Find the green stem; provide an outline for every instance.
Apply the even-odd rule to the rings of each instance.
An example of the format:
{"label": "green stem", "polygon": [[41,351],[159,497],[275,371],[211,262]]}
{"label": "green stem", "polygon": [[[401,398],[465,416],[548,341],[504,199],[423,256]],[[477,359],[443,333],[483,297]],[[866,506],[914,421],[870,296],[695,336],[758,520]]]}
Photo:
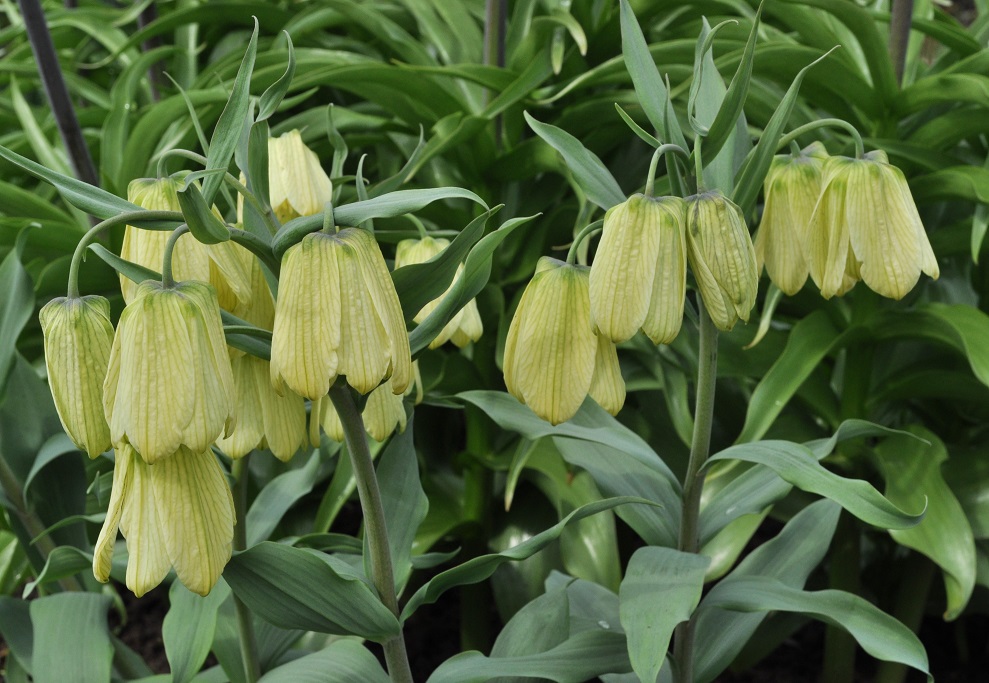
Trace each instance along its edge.
{"label": "green stem", "polygon": [[[899,575],[901,580],[892,616],[914,632],[918,632],[923,618],[928,595],[936,572],[936,565],[927,558],[915,553],[908,559]],[[892,662],[881,662],[873,683],[903,683],[907,673],[907,668],[904,664]]]}
{"label": "green stem", "polygon": [[603,230],[603,219],[600,219],[584,227],[577,235],[571,245],[566,258],[567,263],[571,265],[575,263],[580,244],[587,238]]}
{"label": "green stem", "polygon": [[280,262],[274,255],[269,244],[252,233],[241,229],[234,229],[229,231],[231,240],[250,251],[264,263],[274,275],[278,275],[280,271]]}
{"label": "green stem", "polygon": [[653,192],[656,170],[657,172],[659,158],[667,153],[673,152],[681,154],[684,158],[689,160],[689,154],[681,147],[673,143],[667,143],[657,147],[651,159],[644,194],[647,196],[653,196]]}
{"label": "green stem", "polygon": [[891,11],[891,17],[889,33],[889,53],[894,67],[897,83],[902,85],[909,42],[914,4],[914,0],[893,0]]}
{"label": "green stem", "polygon": [[[842,513],[831,547],[831,563],[829,569],[829,588],[857,594],[860,588],[860,536],[857,521],[846,513]],[[857,644],[854,638],[843,629],[829,624],[825,631],[824,667],[821,679],[823,683],[846,683],[854,679]]]}
{"label": "green stem", "polygon": [[696,186],[696,193],[699,194],[705,191],[705,187],[703,173],[703,161],[701,151],[701,143],[702,137],[698,136],[695,142],[693,150],[693,157],[695,166]]}
{"label": "green stem", "polygon": [[[698,356],[698,372],[693,433],[689,458],[683,489],[683,504],[678,549],[684,552],[695,553],[699,551],[699,524],[701,496],[704,482],[703,466],[709,455],[716,385],[718,345],[718,332],[700,297],[698,297],[698,310],[700,321],[700,334]],[[695,622],[692,618],[677,627],[675,633],[674,658],[677,664],[677,683],[693,683],[693,643]]]}
{"label": "green stem", "polygon": [[171,211],[148,211],[142,210],[122,213],[98,223],[83,235],[76,247],[71,260],[68,281],[68,297],[77,299],[80,295],[78,285],[78,275],[81,263],[88,247],[100,234],[104,230],[117,225],[134,223],[141,221],[171,221],[179,225],[184,219],[182,213]]}
{"label": "green stem", "polygon": [[777,149],[781,149],[789,144],[800,136],[804,134],[820,128],[840,128],[845,130],[853,139],[855,147],[856,158],[862,158],[864,155],[864,144],[860,134],[856,128],[851,124],[843,120],[835,118],[830,118],[814,121],[799,127],[780,138]]}
{"label": "green stem", "polygon": [[173,231],[167,240],[164,251],[162,269],[162,284],[164,288],[172,288],[175,284],[172,269],[172,259],[175,245],[180,237],[190,230],[187,224],[183,224]]}
{"label": "green stem", "polygon": [[[247,606],[234,594],[241,653],[247,683],[256,683],[261,675],[257,643],[253,627],[253,621],[251,613]],[[232,472],[234,479],[233,495],[235,507],[236,520],[234,532],[234,550],[241,551],[246,549],[246,523],[247,489],[249,478],[249,466],[250,452],[242,458],[233,461]]]}
{"label": "green stem", "polygon": [[[382,602],[396,617],[400,616],[391,555],[389,548],[385,516],[373,462],[368,446],[363,420],[348,385],[338,384],[330,388],[329,397],[337,412],[344,430],[345,441],[353,469],[363,514],[373,583]],[[393,683],[412,683],[412,676],[405,645],[404,634],[400,633],[383,644],[388,671]]]}

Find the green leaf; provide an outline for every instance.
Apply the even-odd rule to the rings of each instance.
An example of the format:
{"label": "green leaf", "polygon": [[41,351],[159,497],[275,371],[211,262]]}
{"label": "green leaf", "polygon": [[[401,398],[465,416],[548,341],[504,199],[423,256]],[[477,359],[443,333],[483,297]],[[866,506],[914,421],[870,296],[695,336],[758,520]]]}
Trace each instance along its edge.
{"label": "green leaf", "polygon": [[206,202],[197,185],[187,179],[185,186],[181,191],[177,192],[177,198],[186,221],[193,236],[200,242],[204,244],[216,244],[230,240],[230,232],[226,225],[210,208]]}
{"label": "green leaf", "polygon": [[472,248],[465,261],[463,272],[439,305],[409,335],[410,347],[414,355],[426,347],[455,315],[475,297],[479,294],[487,283],[491,272],[491,264],[494,251],[515,229],[532,220],[534,216],[513,219],[505,222],[499,228],[483,238]]}
{"label": "green leaf", "polygon": [[[428,189],[400,190],[366,200],[334,207],[334,218],[339,226],[357,226],[370,219],[394,217],[415,212],[436,201],[447,199],[462,198],[471,200],[487,209],[485,202],[470,190],[453,187]],[[285,251],[307,234],[322,229],[324,216],[320,215],[297,218],[285,224],[272,241],[272,248],[276,256],[280,258]]]}
{"label": "green leaf", "polygon": [[78,448],[64,432],[56,434],[49,438],[38,452],[30,470],[24,482],[23,489],[26,496],[29,492],[31,484],[39,472],[49,463],[56,458],[66,454],[78,452]]}
{"label": "green leaf", "polygon": [[646,547],[636,551],[630,560],[619,592],[621,623],[627,635],[629,656],[633,669],[642,683],[654,683],[665,660],[673,632],[677,625],[689,619],[700,601],[706,571],[710,563],[709,558],[668,548]]}
{"label": "green leaf", "polygon": [[357,635],[380,643],[398,634],[399,624],[395,617],[380,601],[365,580],[344,564],[320,553],[264,541],[245,551],[235,554],[224,571],[224,577],[237,596],[258,616],[280,628],[308,630],[339,635]]}
{"label": "green leaf", "polygon": [[548,679],[557,683],[581,683],[602,674],[617,672],[622,673],[629,670],[628,656],[625,650],[625,637],[621,634],[606,629],[582,631],[551,650],[539,654],[500,658],[487,657],[476,651],[464,652],[444,662],[428,679],[426,683],[484,683],[495,677],[508,676]]}
{"label": "green leaf", "polygon": [[822,466],[807,447],[784,441],[761,441],[731,447],[711,457],[708,462],[735,460],[763,465],[773,470],[779,477],[802,490],[829,498],[866,523],[885,529],[906,529],[918,524],[924,516],[924,509],[914,514],[903,511],[884,497],[867,481],[843,478]]}
{"label": "green leaf", "polygon": [[93,593],[59,593],[32,601],[30,607],[34,641],[32,663],[32,671],[34,683],[110,683],[113,652],[107,621],[107,611],[112,601],[110,596]]}
{"label": "green leaf", "polygon": [[219,582],[206,597],[202,597],[189,591],[179,581],[175,581],[169,591],[169,609],[162,624],[162,638],[172,677],[172,683],[190,683],[200,670],[210,651],[216,628],[218,609],[231,593],[224,581]]}
{"label": "green leaf", "polygon": [[891,536],[900,544],[918,551],[933,560],[943,571],[947,599],[946,620],[951,620],[959,616],[971,597],[976,577],[975,542],[972,529],[958,500],[941,475],[941,465],[948,460],[948,453],[943,443],[931,431],[916,426],[911,432],[930,442],[930,444],[908,435],[889,437],[875,449],[886,473],[886,498],[901,507],[916,508],[928,503],[927,512],[922,523],[910,529],[890,531]]}
{"label": "green leaf", "polygon": [[421,486],[418,462],[413,441],[414,416],[409,419],[405,432],[392,438],[381,454],[377,467],[377,473],[388,532],[388,541],[393,564],[396,587],[401,591],[412,571],[412,549],[416,534],[429,509],[429,502]]}
{"label": "green leaf", "polygon": [[0,263],[0,397],[4,396],[8,378],[14,364],[16,353],[16,344],[21,332],[31,316],[34,308],[34,300],[33,285],[31,279],[21,262],[27,234],[31,227],[20,230],[14,247]]}
{"label": "green leaf", "polygon": [[276,112],[290,85],[295,73],[296,65],[294,46],[290,34],[285,30],[283,33],[287,42],[287,64],[285,72],[281,77],[265,90],[260,99],[257,121],[266,121]]}
{"label": "green leaf", "polygon": [[744,443],[760,439],[768,430],[791,398],[841,338],[824,311],[818,310],[803,318],[792,327],[784,351],[759,382],[750,397],[744,425],[736,443]]}
{"label": "green leaf", "polygon": [[923,646],[914,633],[901,623],[858,596],[835,590],[810,592],[791,587],[777,579],[765,576],[753,576],[733,582],[727,589],[719,590],[711,606],[734,611],[753,612],[781,611],[802,613],[847,631],[867,653],[880,660],[901,663],[926,674],[929,683],[934,681],[928,670],[928,659]]}
{"label": "green leaf", "polygon": [[579,140],[565,131],[551,124],[541,123],[525,112],[524,117],[535,133],[561,154],[567,167],[573,175],[575,181],[591,202],[606,210],[624,201],[625,196],[617,182],[598,156],[583,146]]}
{"label": "green leaf", "polygon": [[[0,631],[11,653],[24,667],[29,673],[33,668],[32,664],[33,654],[33,630],[30,611],[31,602],[21,600],[8,596],[0,596]],[[6,663],[9,667],[10,659]]]}
{"label": "green leaf", "polygon": [[602,511],[628,504],[652,504],[648,501],[630,497],[608,499],[588,504],[576,509],[555,525],[502,552],[489,554],[476,557],[463,564],[440,573],[424,584],[410,599],[403,610],[401,619],[404,621],[422,605],[434,603],[444,592],[454,587],[481,582],[491,576],[498,567],[506,562],[523,560],[533,555],[559,537],[566,525]]}
{"label": "green leaf", "polygon": [[803,587],[812,570],[819,564],[826,554],[839,518],[841,507],[829,500],[820,500],[808,506],[791,519],[777,536],[754,550],[702,600],[696,612],[695,641],[705,643],[705,647],[695,649],[694,656],[695,682],[708,683],[716,678],[736,657],[765,618],[765,614],[726,611],[716,604],[718,592],[728,590],[737,582],[753,576],[773,577],[787,585],[797,588]]}
{"label": "green leaf", "polygon": [[[491,652],[491,657],[497,659],[537,654],[551,649],[561,644],[567,639],[570,629],[570,618],[567,585],[553,589],[547,588],[547,592],[537,597],[525,605],[513,616],[499,633]],[[526,678],[512,678],[507,680],[500,680],[499,683],[526,683]]]}
{"label": "green leaf", "polygon": [[262,676],[258,683],[352,683],[356,681],[363,683],[389,683],[390,679],[374,655],[360,643],[350,640],[339,640],[332,643],[326,648],[279,666]]}
{"label": "green leaf", "polygon": [[73,546],[57,546],[48,556],[42,570],[35,579],[24,586],[22,593],[22,598],[26,599],[37,587],[64,578],[71,576],[88,569],[92,566],[92,556]]}
{"label": "green leaf", "polygon": [[[237,147],[250,109],[250,83],[257,51],[258,23],[255,17],[253,33],[233,84],[229,98],[216,124],[207,155],[206,171],[221,169],[226,171]],[[211,205],[223,182],[222,174],[207,176],[204,182],[202,194],[206,204]]]}
{"label": "green leaf", "polygon": [[269,538],[286,512],[298,501],[311,492],[318,475],[320,464],[320,458],[314,455],[306,461],[304,466],[280,474],[265,485],[254,500],[246,514],[247,544],[250,547]]}
{"label": "green leaf", "polygon": [[669,116],[667,108],[670,96],[665,84],[654,62],[640,27],[632,10],[628,0],[620,0],[620,17],[622,41],[622,51],[625,64],[634,86],[637,98],[648,118],[661,137],[669,130],[671,138],[666,142],[672,142],[686,149],[687,144],[678,122],[675,116]]}

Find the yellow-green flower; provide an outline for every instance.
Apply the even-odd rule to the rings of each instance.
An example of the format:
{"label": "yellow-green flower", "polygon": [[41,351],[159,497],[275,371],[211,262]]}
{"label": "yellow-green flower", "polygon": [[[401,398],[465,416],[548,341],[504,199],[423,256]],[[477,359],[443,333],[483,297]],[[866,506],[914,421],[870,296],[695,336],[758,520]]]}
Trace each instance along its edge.
{"label": "yellow-green flower", "polygon": [[809,274],[809,267],[804,254],[809,240],[809,227],[814,208],[821,194],[824,164],[827,154],[822,144],[817,141],[797,155],[779,155],[774,158],[764,184],[765,206],[754,244],[758,271],[764,266],[770,278],[786,295],[796,294],[803,286]]}
{"label": "yellow-green flower", "polygon": [[523,293],[506,338],[504,361],[505,380],[509,392],[539,416],[555,425],[571,419],[589,394],[611,414],[618,413],[624,400],[624,386],[613,343],[595,334],[590,322],[589,269],[544,257],[539,262],[536,273]]}
{"label": "yellow-green flower", "polygon": [[723,331],[731,330],[738,320],[747,321],[756,298],[758,287],[758,273],[753,245],[741,209],[718,191],[710,191],[687,198],[687,248],[689,262],[706,309],[715,325]]}
{"label": "yellow-green flower", "polygon": [[331,180],[322,168],[316,154],[305,145],[298,130],[292,130],[277,138],[269,138],[269,187],[270,203],[278,220],[283,223],[298,217],[320,214],[324,209],[324,205],[332,199],[332,187]]}
{"label": "yellow-green flower", "polygon": [[232,495],[224,474],[210,449],[197,453],[184,448],[152,465],[148,464],[129,444],[117,448],[111,494],[107,514],[94,550],[93,575],[101,582],[109,581],[114,545],[118,528],[126,540],[128,555],[126,585],[138,597],[155,587],[165,578],[170,568],[174,568],[179,580],[190,590],[201,595],[208,594],[218,579],[231,555],[235,517]]}
{"label": "yellow-green flower", "polygon": [[93,459],[111,447],[110,431],[103,409],[103,385],[107,372],[113,333],[108,300],[98,296],[87,296],[79,298],[56,298],[42,308],[39,316],[44,336],[44,349],[50,387],[62,426],[75,444]]}
{"label": "yellow-green flower", "polygon": [[811,276],[826,299],[849,290],[856,279],[860,279],[876,292],[889,298],[900,299],[916,285],[922,271],[935,279],[939,276],[939,268],[903,173],[889,163],[883,151],[873,151],[858,159],[831,156],[824,165],[823,190],[810,222],[809,258]]}
{"label": "yellow-green flower", "polygon": [[234,384],[215,291],[210,285],[200,282],[181,282],[167,289],[155,281],[145,281],[138,288],[134,299],[122,313],[113,342],[104,389],[104,405],[114,446],[130,444],[151,464],[166,458],[183,447],[197,453],[205,452],[224,430],[233,428]]}
{"label": "yellow-green flower", "polygon": [[[394,394],[390,379],[369,393],[362,415],[366,432],[376,441],[383,441],[394,432],[403,433],[406,427],[407,420],[403,394]],[[337,442],[342,442],[345,437],[343,426],[336,411],[329,398],[325,397],[313,403],[314,414],[320,414],[320,423],[328,437]],[[422,401],[423,395],[422,383],[419,371],[418,361],[413,361],[413,381],[404,392],[405,397],[415,392],[414,405],[418,405]]]}
{"label": "yellow-green flower", "polygon": [[395,288],[377,243],[368,231],[349,227],[334,234],[312,233],[284,254],[274,323],[271,358],[272,382],[280,392],[284,386],[313,401],[326,395],[338,376],[345,376],[348,384],[366,395],[390,376],[394,393],[403,394],[411,380],[411,354],[403,315]]}
{"label": "yellow-green flower", "polygon": [[[483,332],[483,325],[477,308],[476,299],[472,299],[462,308],[457,313],[431,342],[429,348],[434,349],[449,341],[460,348],[480,338]],[[420,239],[411,239],[400,241],[396,248],[395,263],[396,269],[413,264],[423,263],[430,260],[439,254],[449,246],[449,239],[437,239],[427,236]],[[443,295],[425,305],[415,316],[414,321],[419,324],[434,311],[448,294],[463,271],[463,266],[459,265],[454,280]]]}
{"label": "yellow-green flower", "polygon": [[[241,458],[255,448],[268,448],[279,460],[288,461],[308,440],[305,405],[302,397],[286,388],[280,396],[271,383],[270,363],[266,360],[229,349],[236,392],[236,407],[237,423],[230,434],[217,440],[217,446],[232,458]],[[269,330],[274,326],[274,302],[259,262],[255,260],[252,266],[252,286],[251,305],[244,314],[244,319],[254,326]]]}
{"label": "yellow-green flower", "polygon": [[[211,283],[217,290],[221,307],[238,315],[250,302],[250,268],[251,254],[231,241],[210,245],[201,244],[191,234],[179,238],[173,252],[173,274],[176,280],[197,280]],[[161,271],[166,242],[171,234],[167,231],[143,230],[127,225],[121,250],[122,258],[155,271]],[[128,185],[128,200],[141,207],[150,210],[182,211],[177,199],[178,181],[172,178],[156,179],[136,179]],[[138,285],[121,274],[121,290],[126,303],[133,301],[136,296]]]}
{"label": "yellow-green flower", "polygon": [[686,253],[683,200],[677,197],[652,198],[637,193],[624,202],[609,209],[605,216],[602,237],[590,272],[590,295],[591,313],[595,330],[617,343],[629,339],[641,328],[654,343],[671,343],[681,328],[686,288]]}

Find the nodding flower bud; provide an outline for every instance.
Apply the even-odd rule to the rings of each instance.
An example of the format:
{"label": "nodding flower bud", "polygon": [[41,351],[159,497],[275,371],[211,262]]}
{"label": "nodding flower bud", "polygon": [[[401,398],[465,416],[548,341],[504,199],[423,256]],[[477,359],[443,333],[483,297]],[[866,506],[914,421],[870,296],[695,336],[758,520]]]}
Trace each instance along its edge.
{"label": "nodding flower bud", "polygon": [[98,581],[107,582],[111,572],[113,548],[118,528],[126,540],[128,555],[126,585],[138,598],[160,584],[171,567],[175,569],[178,579],[190,590],[200,595],[208,594],[219,578],[225,565],[231,556],[235,515],[231,491],[224,473],[210,449],[198,453],[182,447],[169,457],[151,466],[127,443],[116,449],[112,488],[106,517],[94,549],[93,572]]}
{"label": "nodding flower bud", "polygon": [[809,227],[814,208],[821,193],[824,161],[828,158],[821,142],[815,142],[798,154],[776,156],[773,160],[764,184],[765,206],[754,244],[758,271],[764,266],[771,280],[786,295],[796,294],[803,286],[809,274],[809,267],[805,253],[809,239]]}
{"label": "nodding flower bud", "polygon": [[111,447],[110,431],[103,409],[103,385],[106,377],[114,331],[110,319],[109,303],[104,297],[86,296],[79,298],[55,298],[42,308],[39,315],[44,337],[44,349],[50,387],[56,408],[63,427],[74,443],[93,459]]}
{"label": "nodding flower bud", "polygon": [[678,197],[653,198],[637,193],[624,202],[608,210],[605,216],[602,237],[590,271],[590,300],[592,319],[596,331],[616,343],[629,339],[641,328],[655,344],[669,343],[675,339],[681,327],[686,289],[686,249],[684,229],[684,202]]}
{"label": "nodding flower bud", "polygon": [[298,217],[315,215],[323,212],[325,203],[332,201],[332,182],[322,167],[317,156],[303,141],[299,130],[292,130],[276,138],[270,138],[268,142],[269,168],[269,190],[270,204],[278,220],[283,223]]}
{"label": "nodding flower bud", "polygon": [[311,233],[284,254],[274,322],[271,357],[272,381],[278,391],[285,386],[303,396],[315,400],[325,396],[338,376],[345,375],[347,383],[365,395],[390,377],[394,394],[403,394],[411,381],[411,353],[403,316],[397,293],[377,243],[369,232],[358,228],[346,228],[335,234]]}
{"label": "nodding flower bud", "polygon": [[[217,291],[222,308],[239,315],[250,302],[250,264],[251,254],[232,241],[206,245],[187,235],[178,240],[174,246],[172,267],[175,280],[196,280],[212,284]],[[123,259],[156,271],[161,271],[165,249],[170,233],[166,231],[146,230],[127,225],[120,254]],[[174,178],[167,177],[158,179],[135,179],[128,186],[128,201],[148,210],[181,211],[177,195],[179,184]],[[136,298],[138,285],[120,274],[121,291],[125,302],[129,304]]]}
{"label": "nodding flower bud", "polygon": [[504,368],[506,385],[513,396],[530,407],[537,415],[555,425],[571,419],[588,395],[614,415],[624,403],[625,389],[613,342],[594,333],[590,317],[589,269],[544,257],[539,261],[536,274],[525,289],[509,329],[505,345]]}
{"label": "nodding flower bud", "polygon": [[138,287],[134,300],[123,310],[111,350],[107,376],[104,385],[104,405],[113,444],[118,448],[129,443],[149,464],[167,458],[183,447],[196,453],[205,453],[219,436],[234,425],[234,384],[215,289],[203,282],[181,282],[167,288],[157,281],[145,281]]}
{"label": "nodding flower bud", "polygon": [[858,159],[831,156],[824,165],[823,190],[810,222],[809,256],[811,276],[825,298],[843,294],[859,279],[879,294],[894,299],[901,299],[916,285],[922,271],[935,279],[939,276],[939,267],[903,173],[889,163],[883,151],[873,151]]}
{"label": "nodding flower bud", "polygon": [[758,287],[758,272],[753,244],[740,208],[719,192],[711,191],[686,198],[688,259],[706,309],[715,325],[722,331],[730,331],[738,320],[747,321],[756,298]]}
{"label": "nodding flower bud", "polygon": [[[477,307],[476,299],[471,299],[446,325],[436,337],[429,344],[430,349],[438,348],[448,341],[460,348],[481,338],[483,326]],[[395,268],[426,262],[438,255],[449,246],[449,239],[436,239],[427,236],[421,239],[411,239],[400,241],[396,248]],[[414,321],[419,324],[432,313],[449,293],[453,286],[452,282],[450,287],[438,298],[426,304],[415,316]],[[461,276],[464,268],[459,265],[453,283]]]}

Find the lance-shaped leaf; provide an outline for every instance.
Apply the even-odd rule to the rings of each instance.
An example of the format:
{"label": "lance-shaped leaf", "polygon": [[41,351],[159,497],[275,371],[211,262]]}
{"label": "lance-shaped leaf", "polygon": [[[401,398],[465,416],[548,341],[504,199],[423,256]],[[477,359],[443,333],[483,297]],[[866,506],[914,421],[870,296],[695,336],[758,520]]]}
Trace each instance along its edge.
{"label": "lance-shaped leaf", "polygon": [[287,43],[287,64],[286,69],[282,76],[264,91],[259,102],[259,112],[257,118],[258,122],[267,120],[276,112],[290,85],[295,73],[296,65],[295,53],[291,35],[286,31],[282,31]]}
{"label": "lance-shaped leaf", "polygon": [[283,664],[269,671],[260,679],[259,683],[352,683],[357,680],[363,683],[389,683],[390,679],[372,653],[361,644],[352,640],[338,640],[333,642],[326,648]]}
{"label": "lance-shaped leaf", "polygon": [[176,193],[183,215],[189,227],[190,231],[197,240],[205,244],[216,244],[230,239],[230,232],[223,221],[210,209],[195,182],[190,182],[188,178],[185,187]]}

